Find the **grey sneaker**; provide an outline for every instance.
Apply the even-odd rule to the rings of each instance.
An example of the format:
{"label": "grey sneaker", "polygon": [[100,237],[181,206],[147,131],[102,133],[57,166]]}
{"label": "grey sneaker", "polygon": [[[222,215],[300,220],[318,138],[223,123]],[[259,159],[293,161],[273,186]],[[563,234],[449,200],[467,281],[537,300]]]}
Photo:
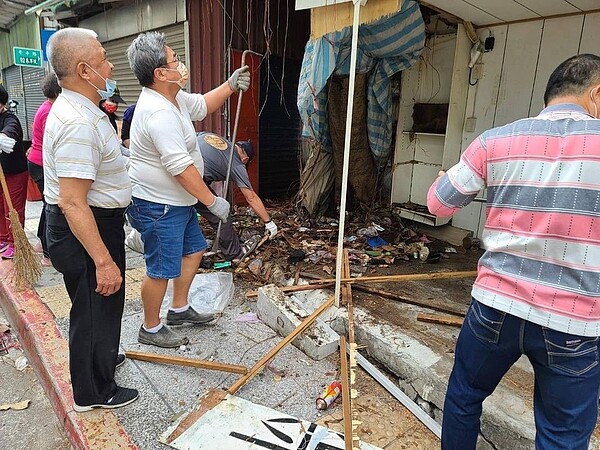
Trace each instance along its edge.
{"label": "grey sneaker", "polygon": [[215,319],[215,314],[209,313],[200,313],[196,311],[190,306],[186,311],[178,313],[170,310],[168,311],[166,321],[168,325],[181,325],[185,323],[196,324],[203,324],[211,321]]}
{"label": "grey sneaker", "polygon": [[145,330],[142,325],[139,331],[138,338],[138,342],[149,345],[153,345],[165,348],[174,348],[189,344],[189,339],[184,336],[180,336],[164,325],[157,333],[151,333]]}

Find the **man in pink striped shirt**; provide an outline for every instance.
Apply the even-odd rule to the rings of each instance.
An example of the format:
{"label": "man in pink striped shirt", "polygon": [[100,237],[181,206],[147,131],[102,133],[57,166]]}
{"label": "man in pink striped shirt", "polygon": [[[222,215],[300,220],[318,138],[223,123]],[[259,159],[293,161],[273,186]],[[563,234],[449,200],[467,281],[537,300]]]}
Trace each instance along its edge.
{"label": "man in pink striped shirt", "polygon": [[535,373],[534,405],[537,449],[555,449],[586,450],[597,419],[600,376],[598,341],[600,330],[600,122],[600,56],[584,54],[570,58],[557,67],[550,77],[544,94],[545,109],[536,117],[523,119],[485,132],[466,149],[459,163],[439,175],[428,192],[427,203],[432,215],[448,216],[469,203],[483,187],[487,189],[487,217],[482,239],[486,251],[479,261],[477,278],[472,289],[472,301],[456,345],[455,360],[447,391],[443,417],[442,449],[476,449],[483,402],[494,390],[508,369],[524,354],[529,358]]}

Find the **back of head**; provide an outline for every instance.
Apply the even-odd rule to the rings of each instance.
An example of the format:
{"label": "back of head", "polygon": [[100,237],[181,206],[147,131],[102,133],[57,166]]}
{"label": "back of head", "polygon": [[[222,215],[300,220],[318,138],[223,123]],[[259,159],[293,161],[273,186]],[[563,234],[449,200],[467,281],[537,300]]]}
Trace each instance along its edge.
{"label": "back of head", "polygon": [[153,32],[142,33],[137,37],[133,41],[127,49],[127,54],[130,66],[141,86],[147,87],[152,85],[154,81],[154,70],[159,67],[167,65],[166,43],[166,39],[163,33],[152,31]]}
{"label": "back of head", "polygon": [[80,62],[85,61],[89,48],[85,45],[88,40],[96,39],[97,35],[94,31],[83,28],[65,28],[54,33],[48,41],[46,51],[51,65],[58,79],[62,80],[67,77],[76,73],[77,66]]}
{"label": "back of head", "polygon": [[247,163],[249,163],[254,157],[254,153],[252,145],[250,141],[246,140],[247,141],[237,141],[236,144],[237,145],[241,147],[249,158]]}
{"label": "back of head", "polygon": [[3,85],[0,84],[0,104],[1,106],[5,106],[8,102],[8,94],[6,90]]}
{"label": "back of head", "polygon": [[560,64],[551,74],[544,95],[544,104],[547,105],[551,101],[557,98],[568,96],[579,97],[585,94],[591,88],[600,84],[600,57],[592,54],[581,54],[572,57]]}
{"label": "back of head", "polygon": [[57,77],[55,73],[51,72],[44,77],[41,82],[40,86],[45,97],[49,99],[56,99],[62,90],[58,82]]}

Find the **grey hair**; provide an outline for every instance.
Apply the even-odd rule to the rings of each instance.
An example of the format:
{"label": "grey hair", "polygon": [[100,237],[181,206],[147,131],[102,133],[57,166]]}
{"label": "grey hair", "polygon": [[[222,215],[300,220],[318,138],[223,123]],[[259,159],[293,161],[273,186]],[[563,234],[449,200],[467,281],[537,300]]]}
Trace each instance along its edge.
{"label": "grey hair", "polygon": [[75,73],[76,65],[82,61],[90,49],[81,44],[86,40],[97,38],[97,33],[90,29],[72,27],[60,30],[53,34],[48,41],[46,51],[51,65],[58,79],[61,80]]}
{"label": "grey hair", "polygon": [[45,97],[50,99],[54,99],[58,97],[62,90],[58,82],[57,77],[55,73],[49,73],[41,80],[40,86]]}
{"label": "grey hair", "polygon": [[154,70],[159,67],[165,66],[167,62],[166,45],[166,39],[163,33],[154,31],[143,33],[136,37],[127,49],[127,54],[130,66],[141,86],[148,87],[154,83]]}

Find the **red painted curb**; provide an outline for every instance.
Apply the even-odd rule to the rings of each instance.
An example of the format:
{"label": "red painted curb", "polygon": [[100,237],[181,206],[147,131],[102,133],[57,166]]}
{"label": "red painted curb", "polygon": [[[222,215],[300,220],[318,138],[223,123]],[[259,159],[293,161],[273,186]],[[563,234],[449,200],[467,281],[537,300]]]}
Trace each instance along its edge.
{"label": "red painted curb", "polygon": [[97,410],[83,414],[79,414],[73,411],[73,400],[68,361],[68,343],[61,335],[51,311],[34,290],[30,289],[19,292],[9,278],[10,271],[13,267],[12,262],[4,261],[0,263],[0,303],[18,337],[25,354],[38,379],[43,386],[73,448],[83,450],[94,449],[124,449],[137,450],[136,446],[119,421],[114,412],[107,410]]}

